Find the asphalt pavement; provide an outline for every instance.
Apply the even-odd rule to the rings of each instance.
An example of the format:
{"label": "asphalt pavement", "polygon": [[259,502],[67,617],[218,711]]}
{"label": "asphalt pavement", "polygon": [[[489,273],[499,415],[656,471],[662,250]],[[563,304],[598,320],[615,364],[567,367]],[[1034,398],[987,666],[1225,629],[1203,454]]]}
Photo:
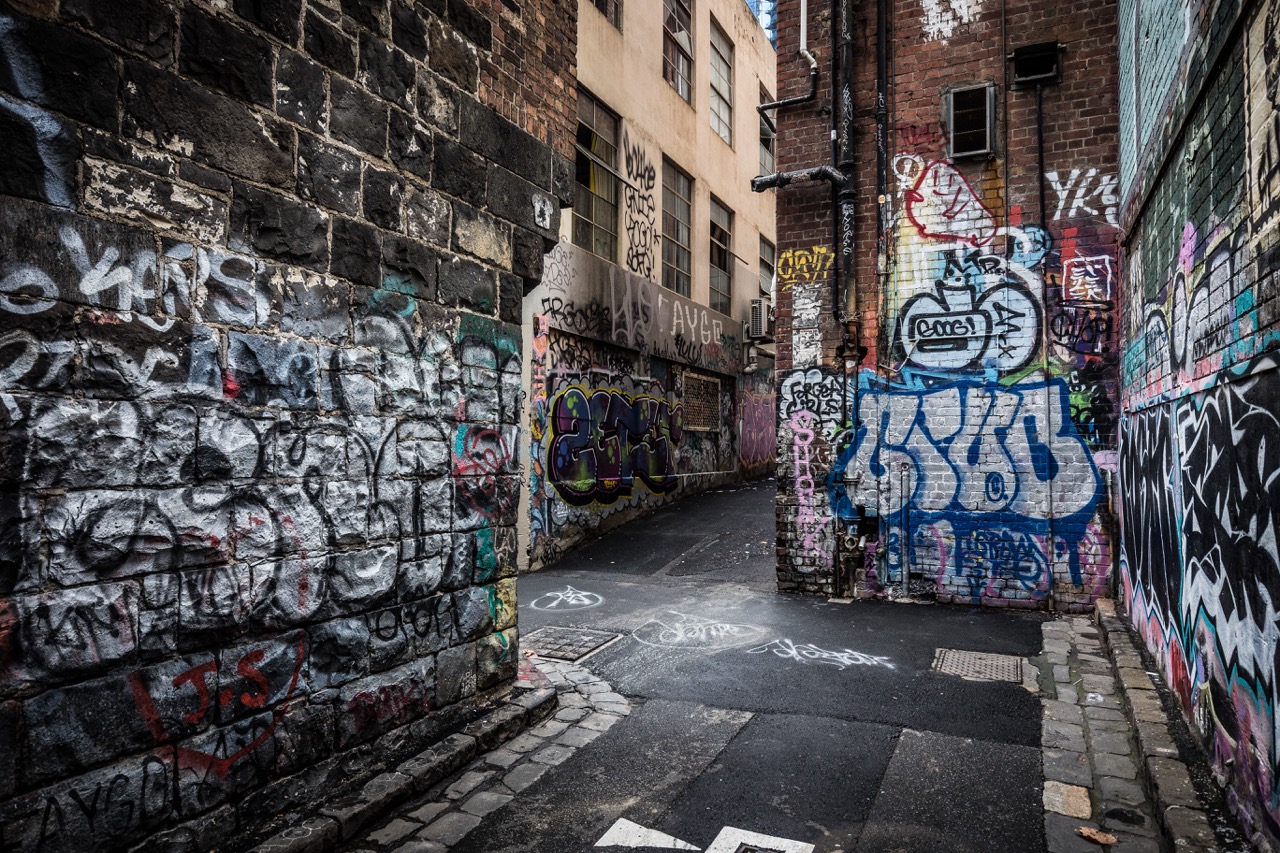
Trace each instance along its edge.
{"label": "asphalt pavement", "polygon": [[[775,592],[773,481],[687,498],[567,555],[557,566],[518,579],[522,646],[561,689],[561,714],[475,766],[435,802],[410,807],[355,849],[505,853],[681,849],[723,853],[837,853],[1028,853],[1045,850],[1040,698],[1018,682],[968,680],[933,669],[939,648],[1029,657],[1041,654],[1043,615],[940,606],[867,602],[842,603]],[[575,663],[551,660],[552,653],[571,659],[596,643],[602,644]]]}
{"label": "asphalt pavement", "polygon": [[526,648],[538,649],[539,628],[585,628],[618,637],[579,663],[633,703],[633,713],[493,815],[452,848],[457,851],[590,850],[597,843],[619,817],[706,851],[728,827],[787,841],[814,844],[816,851],[1035,851],[1044,850],[1039,699],[1016,683],[970,681],[931,670],[938,647],[1024,656],[1040,654],[1042,616],[952,607],[863,602],[837,603],[774,592],[774,482],[768,481],[684,500],[570,554],[555,567],[519,579],[520,621]]}

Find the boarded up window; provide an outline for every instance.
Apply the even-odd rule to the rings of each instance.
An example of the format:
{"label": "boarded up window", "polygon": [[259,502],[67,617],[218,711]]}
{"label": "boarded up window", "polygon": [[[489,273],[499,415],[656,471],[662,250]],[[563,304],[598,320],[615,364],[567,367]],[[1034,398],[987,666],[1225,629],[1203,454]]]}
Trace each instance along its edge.
{"label": "boarded up window", "polygon": [[720,383],[717,378],[707,377],[685,372],[683,380],[684,427],[693,430],[717,431],[720,427],[720,405],[719,401]]}

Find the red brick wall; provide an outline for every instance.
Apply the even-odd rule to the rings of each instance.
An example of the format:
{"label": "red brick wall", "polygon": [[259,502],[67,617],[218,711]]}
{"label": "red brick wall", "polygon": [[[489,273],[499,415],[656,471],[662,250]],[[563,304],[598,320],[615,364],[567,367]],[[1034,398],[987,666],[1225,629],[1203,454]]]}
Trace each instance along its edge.
{"label": "red brick wall", "polygon": [[574,154],[573,142],[576,125],[576,44],[577,0],[542,0],[517,4],[502,0],[474,0],[474,6],[483,10],[492,22],[492,51],[480,61],[480,95],[483,102],[527,132],[550,144],[561,155],[572,158]]}
{"label": "red brick wall", "polygon": [[[887,216],[883,246],[877,244],[876,77],[876,5],[857,3],[853,30],[857,208],[855,273],[863,357],[840,359],[842,335],[832,309],[830,186],[799,183],[778,191],[780,451],[779,576],[782,588],[897,595],[906,564],[912,593],[1010,606],[1086,607],[1109,582],[1112,522],[1105,473],[1113,468],[1118,397],[1116,370],[1116,122],[1115,7],[1112,3],[982,2],[966,20],[947,3],[890,0],[887,178]],[[810,4],[809,35],[823,77],[816,102],[779,114],[778,167],[787,171],[831,162],[830,32],[828,4]],[[949,89],[991,83],[996,87],[996,154],[952,163],[947,157],[944,96]],[[1045,229],[1040,224],[1035,91],[1007,88],[1005,57],[1016,47],[1056,39],[1065,44],[1063,82],[1043,89]],[[978,330],[946,358],[919,340],[902,317],[919,315],[946,277],[989,300],[968,313],[942,300],[942,313],[972,321]],[[779,97],[806,91],[808,67],[798,56],[799,0],[779,3]],[[998,425],[1033,429],[1034,448],[1054,446],[1043,459],[1019,451]],[[959,454],[959,436],[986,435],[981,454]],[[864,560],[852,532],[863,517],[860,533],[872,533]],[[880,465],[886,458],[905,463],[889,481]],[[832,582],[841,566],[858,588]],[[815,301],[821,340],[815,352],[812,330]]]}

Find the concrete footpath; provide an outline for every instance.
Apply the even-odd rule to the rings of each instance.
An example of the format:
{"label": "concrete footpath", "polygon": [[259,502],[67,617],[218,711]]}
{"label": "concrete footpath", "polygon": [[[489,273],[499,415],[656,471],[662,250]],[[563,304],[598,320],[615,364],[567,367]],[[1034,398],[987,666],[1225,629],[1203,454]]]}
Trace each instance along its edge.
{"label": "concrete footpath", "polygon": [[1135,641],[1110,601],[1101,601],[1093,616],[1065,618],[1044,624],[1044,651],[1038,660],[1044,710],[1043,738],[1046,847],[1050,853],[1088,853],[1102,849],[1143,853],[1165,850],[1213,851],[1248,847],[1219,843],[1170,732],[1171,721],[1163,708],[1151,675],[1144,667]]}

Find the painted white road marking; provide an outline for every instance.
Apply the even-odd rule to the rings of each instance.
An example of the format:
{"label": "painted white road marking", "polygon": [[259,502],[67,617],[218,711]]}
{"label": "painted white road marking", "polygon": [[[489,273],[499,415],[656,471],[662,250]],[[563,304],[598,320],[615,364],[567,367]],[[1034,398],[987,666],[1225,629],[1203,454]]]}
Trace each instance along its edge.
{"label": "painted white road marking", "polygon": [[603,602],[603,597],[596,593],[592,592],[581,591],[567,585],[564,590],[548,592],[534,600],[530,605],[533,609],[546,611],[553,610],[558,610],[562,611],[588,609],[597,606]]}
{"label": "painted white road marking", "polygon": [[625,819],[620,818],[610,828],[600,840],[596,842],[595,847],[614,846],[636,848],[643,847],[698,851],[700,848],[661,832],[647,828]]}
{"label": "painted white road marking", "polygon": [[812,844],[775,837],[731,827],[724,827],[705,853],[736,853],[744,844],[779,853],[812,853],[816,847]]}

